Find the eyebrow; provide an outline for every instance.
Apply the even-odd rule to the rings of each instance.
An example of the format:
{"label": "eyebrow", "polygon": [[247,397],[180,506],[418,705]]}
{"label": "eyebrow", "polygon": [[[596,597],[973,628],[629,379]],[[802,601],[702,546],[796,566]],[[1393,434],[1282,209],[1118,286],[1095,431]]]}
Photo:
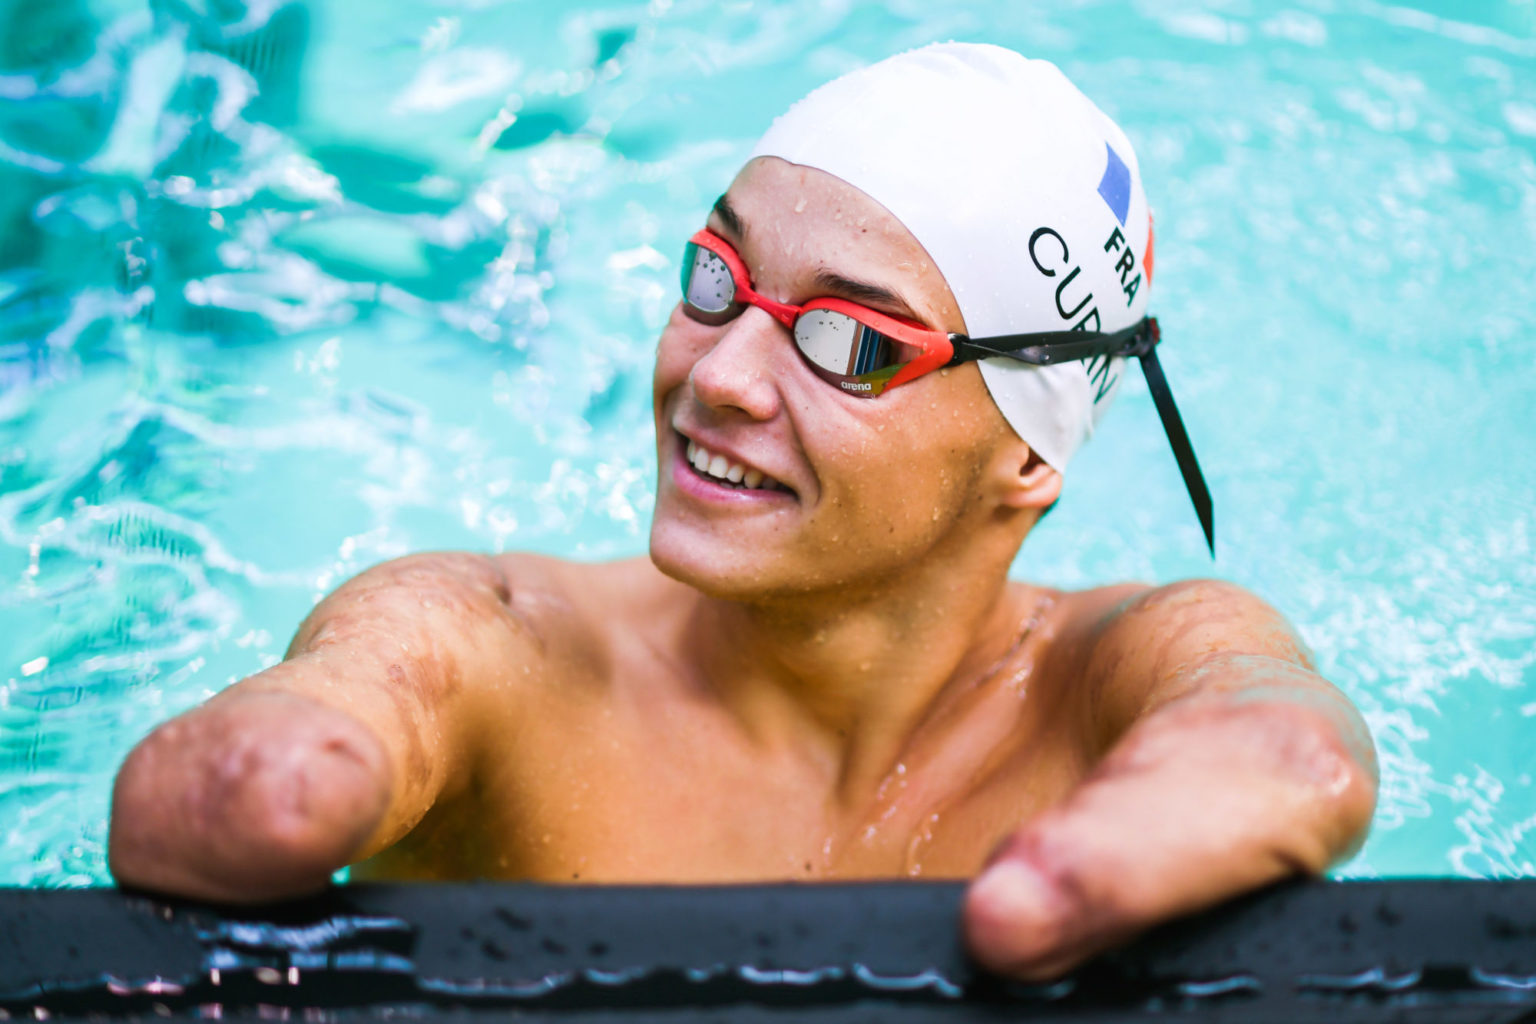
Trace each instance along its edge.
{"label": "eyebrow", "polygon": [[847,277],[829,269],[824,268],[818,271],[814,280],[818,287],[865,305],[883,305],[894,310],[896,315],[918,322],[923,320],[897,292],[883,286]]}
{"label": "eyebrow", "polygon": [[746,237],[746,227],[730,203],[727,195],[723,194],[716,201],[712,210],[721,220],[729,232],[739,238]]}
{"label": "eyebrow", "polygon": [[[867,305],[882,305],[893,311],[895,315],[921,323],[925,322],[898,293],[886,287],[869,282],[851,278],[827,268],[821,268],[813,279],[818,289]],[[718,216],[728,232],[739,238],[745,238],[748,228],[729,201],[728,195],[722,194],[714,203],[713,212]]]}

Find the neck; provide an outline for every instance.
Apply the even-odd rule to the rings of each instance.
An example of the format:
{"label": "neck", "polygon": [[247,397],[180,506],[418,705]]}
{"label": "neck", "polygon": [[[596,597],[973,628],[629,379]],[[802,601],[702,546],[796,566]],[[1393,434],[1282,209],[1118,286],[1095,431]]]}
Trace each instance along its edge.
{"label": "neck", "polygon": [[702,599],[692,633],[704,655],[702,666],[711,687],[757,744],[782,751],[806,750],[834,776],[837,798],[850,803],[866,798],[897,765],[952,696],[976,687],[1018,643],[1035,599],[1027,588],[1010,587],[1006,575],[1018,537],[987,546],[996,550],[945,551],[904,572],[871,585],[750,602]]}

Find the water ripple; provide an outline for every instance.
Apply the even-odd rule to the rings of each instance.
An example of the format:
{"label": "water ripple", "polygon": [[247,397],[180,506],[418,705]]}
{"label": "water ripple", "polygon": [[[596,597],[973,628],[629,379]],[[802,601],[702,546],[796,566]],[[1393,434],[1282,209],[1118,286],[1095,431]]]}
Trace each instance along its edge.
{"label": "water ripple", "polygon": [[56,3],[47,21],[27,21],[25,3],[0,4],[0,754],[0,884],[69,885],[105,881],[106,803],[113,771],[130,745],[157,722],[275,659],[314,598],[371,562],[421,548],[530,549],[595,558],[642,551],[654,470],[648,411],[651,348],[675,298],[676,252],[768,120],[795,97],[839,70],[933,38],[992,39],[1057,61],[1126,126],[1138,148],[1159,224],[1159,311],[1169,331],[1166,361],[1222,511],[1221,561],[1208,564],[1143,389],[1133,386],[1072,469],[1062,506],[1027,544],[1018,570],[1061,585],[1217,573],[1255,588],[1295,620],[1324,668],[1363,708],[1381,754],[1383,787],[1374,836],[1343,874],[1533,875],[1536,798],[1526,752],[1536,738],[1536,593],[1529,486],[1536,472],[1530,281],[1536,278],[1536,26],[1530,5],[1468,5],[1454,19],[1371,0],[1273,7],[1120,0],[1053,6],[887,2],[476,4],[312,5],[292,0],[127,3]]}

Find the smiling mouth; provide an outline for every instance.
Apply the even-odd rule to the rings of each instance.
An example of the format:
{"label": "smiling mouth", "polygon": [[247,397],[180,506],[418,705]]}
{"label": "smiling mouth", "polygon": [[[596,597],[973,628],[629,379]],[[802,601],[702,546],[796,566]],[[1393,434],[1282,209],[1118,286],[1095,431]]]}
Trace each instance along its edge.
{"label": "smiling mouth", "polygon": [[753,490],[794,494],[791,489],[760,471],[732,461],[679,434],[679,438],[685,444],[684,457],[692,472],[714,484],[737,490]]}

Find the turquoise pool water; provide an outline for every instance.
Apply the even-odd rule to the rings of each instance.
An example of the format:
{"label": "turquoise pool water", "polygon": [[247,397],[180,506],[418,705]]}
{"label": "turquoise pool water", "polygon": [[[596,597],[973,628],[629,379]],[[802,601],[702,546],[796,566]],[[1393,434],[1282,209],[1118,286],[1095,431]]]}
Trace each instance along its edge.
{"label": "turquoise pool water", "polygon": [[937,38],[992,40],[1056,61],[1122,123],[1137,146],[1158,222],[1158,313],[1168,338],[1163,357],[1216,498],[1220,556],[1211,566],[1146,392],[1136,381],[1070,471],[1063,505],[1026,545],[1017,572],[1064,586],[1214,573],[1253,587],[1293,618],[1332,677],[1364,708],[1382,755],[1383,793],[1372,839],[1342,875],[1536,875],[1536,573],[1532,553],[1536,429],[1536,4],[1491,0],[1393,5],[1368,0],[1039,2],[651,0],[650,4],[467,0],[304,3],[279,0],[7,0],[0,4],[0,885],[66,886],[105,883],[106,813],[114,766],[151,726],[275,659],[316,597],[372,562],[425,547],[529,548],[589,559],[642,552],[653,476],[647,381],[653,341],[674,298],[677,252],[772,115],[839,69]]}

